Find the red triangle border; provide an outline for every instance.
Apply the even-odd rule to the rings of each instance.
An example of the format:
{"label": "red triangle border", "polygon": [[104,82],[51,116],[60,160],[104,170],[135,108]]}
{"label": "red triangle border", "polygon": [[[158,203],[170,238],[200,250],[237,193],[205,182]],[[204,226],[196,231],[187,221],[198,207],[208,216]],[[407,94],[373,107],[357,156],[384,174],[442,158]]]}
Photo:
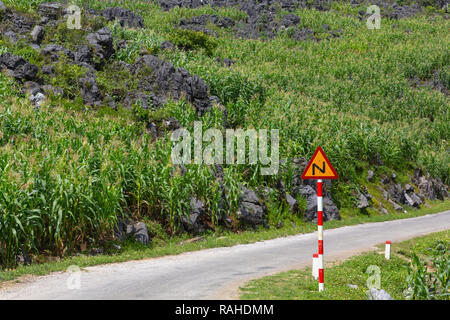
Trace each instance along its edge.
{"label": "red triangle border", "polygon": [[[322,179],[338,179],[338,175],[336,171],[332,165],[331,164],[325,153],[321,147],[322,146],[318,146],[318,147],[311,158],[302,175],[302,179],[317,179],[315,180]],[[319,151],[321,151],[327,164],[330,168],[334,175],[333,176],[319,177],[321,178],[315,177],[308,177],[307,178],[306,173],[311,166],[314,159]]]}

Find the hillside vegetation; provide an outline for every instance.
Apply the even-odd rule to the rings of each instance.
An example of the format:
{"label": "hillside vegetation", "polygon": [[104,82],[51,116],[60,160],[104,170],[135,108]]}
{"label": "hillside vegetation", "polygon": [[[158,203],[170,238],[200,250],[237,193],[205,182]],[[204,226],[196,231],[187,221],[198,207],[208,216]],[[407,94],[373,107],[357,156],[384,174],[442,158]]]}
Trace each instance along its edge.
{"label": "hillside vegetation", "polygon": [[[275,227],[291,221],[311,220],[313,194],[307,188],[315,185],[299,179],[305,164],[318,145],[322,146],[340,176],[339,180],[326,185],[326,194],[337,211],[327,217],[386,214],[425,205],[428,200],[445,199],[450,178],[449,146],[450,128],[448,88],[450,84],[449,20],[439,1],[419,1],[411,8],[408,1],[399,1],[401,8],[381,3],[382,12],[381,29],[367,29],[366,2],[333,1],[324,7],[307,0],[304,6],[287,6],[297,1],[268,1],[257,12],[240,5],[244,0],[218,6],[219,1],[204,1],[205,5],[191,5],[196,1],[177,1],[182,7],[173,7],[174,1],[74,1],[82,10],[81,30],[68,29],[62,6],[55,10],[41,5],[42,1],[2,0],[7,9],[0,9],[0,102],[0,264],[5,268],[15,267],[18,257],[42,253],[62,256],[122,237],[121,222],[153,221],[166,234],[211,232],[225,228],[235,231],[248,227]],[[228,128],[279,129],[281,168],[276,176],[260,176],[260,165],[172,165],[170,135],[173,129],[183,127],[193,133],[194,121],[202,121],[203,129],[216,128],[223,132]],[[106,8],[120,7],[128,10],[117,19]],[[15,56],[21,58],[19,67],[11,66]],[[42,31],[36,36],[35,25],[42,25]],[[150,229],[150,238],[158,234]]]}

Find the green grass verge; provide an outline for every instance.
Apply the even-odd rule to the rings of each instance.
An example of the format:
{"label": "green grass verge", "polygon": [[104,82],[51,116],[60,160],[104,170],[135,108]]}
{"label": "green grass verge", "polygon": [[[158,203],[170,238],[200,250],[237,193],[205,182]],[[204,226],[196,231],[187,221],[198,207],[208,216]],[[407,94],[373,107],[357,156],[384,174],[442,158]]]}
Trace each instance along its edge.
{"label": "green grass verge", "polygon": [[[76,265],[81,268],[96,265],[129,261],[177,254],[204,249],[252,243],[259,241],[273,239],[279,237],[312,232],[316,230],[317,226],[313,223],[303,223],[298,220],[298,224],[294,226],[290,223],[279,229],[261,229],[253,231],[247,231],[239,233],[226,232],[207,235],[199,241],[195,242],[186,242],[188,235],[164,239],[153,239],[152,243],[148,246],[139,245],[134,243],[126,243],[118,253],[109,255],[99,255],[95,256],[81,255],[65,258],[61,260],[48,262],[26,266],[21,266],[15,269],[0,272],[0,283],[6,281],[17,279],[25,275],[44,275],[52,272],[63,271],[72,265]],[[444,211],[450,209],[450,200],[431,202],[431,207],[411,211],[407,213],[398,213],[386,215],[364,216],[349,217],[339,221],[329,221],[324,223],[324,228],[329,229],[358,224],[362,223],[377,222],[415,217]]]}
{"label": "green grass verge", "polygon": [[[326,289],[322,292],[318,292],[317,281],[311,277],[311,267],[300,270],[294,270],[252,281],[241,289],[241,299],[268,299],[323,300],[367,300],[367,282],[371,274],[367,274],[368,267],[372,265],[379,267],[381,272],[381,288],[388,292],[395,299],[405,299],[403,292],[407,287],[406,278],[408,274],[407,268],[409,263],[410,251],[413,246],[420,257],[424,257],[429,254],[429,250],[437,240],[450,241],[450,230],[435,233],[391,245],[391,260],[386,260],[383,253],[373,252],[356,256],[340,264],[326,268]],[[359,286],[352,289],[349,284]],[[380,245],[380,250],[385,246]]]}

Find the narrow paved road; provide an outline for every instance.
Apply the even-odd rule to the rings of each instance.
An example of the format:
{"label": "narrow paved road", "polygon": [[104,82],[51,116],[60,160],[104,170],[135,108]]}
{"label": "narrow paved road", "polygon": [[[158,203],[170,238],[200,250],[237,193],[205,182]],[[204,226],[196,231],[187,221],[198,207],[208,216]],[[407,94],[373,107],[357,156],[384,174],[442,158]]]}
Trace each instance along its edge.
{"label": "narrow paved road", "polygon": [[[219,299],[236,298],[237,287],[248,280],[281,271],[309,265],[317,245],[317,233],[311,233],[232,247],[211,249],[160,258],[91,267],[86,268],[81,274],[81,289],[69,290],[67,286],[68,273],[55,273],[47,276],[37,277],[16,285],[7,285],[0,289],[0,299]],[[376,223],[364,224],[328,230],[324,232],[325,250],[325,262],[348,257],[357,253],[373,249],[374,245],[385,242],[385,240],[399,241],[429,233],[450,229],[450,210],[442,213],[415,218]]]}

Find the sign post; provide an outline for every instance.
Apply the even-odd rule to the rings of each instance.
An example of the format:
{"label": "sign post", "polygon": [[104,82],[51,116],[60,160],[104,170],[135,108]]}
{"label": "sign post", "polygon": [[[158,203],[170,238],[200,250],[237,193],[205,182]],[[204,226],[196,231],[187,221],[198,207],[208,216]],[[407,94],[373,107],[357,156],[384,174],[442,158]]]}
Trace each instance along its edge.
{"label": "sign post", "polygon": [[317,179],[317,213],[318,235],[318,265],[319,291],[324,291],[324,263],[323,256],[324,252],[323,233],[323,179],[337,179],[338,176],[335,170],[326,156],[322,148],[319,146],[303,172],[302,179]]}

